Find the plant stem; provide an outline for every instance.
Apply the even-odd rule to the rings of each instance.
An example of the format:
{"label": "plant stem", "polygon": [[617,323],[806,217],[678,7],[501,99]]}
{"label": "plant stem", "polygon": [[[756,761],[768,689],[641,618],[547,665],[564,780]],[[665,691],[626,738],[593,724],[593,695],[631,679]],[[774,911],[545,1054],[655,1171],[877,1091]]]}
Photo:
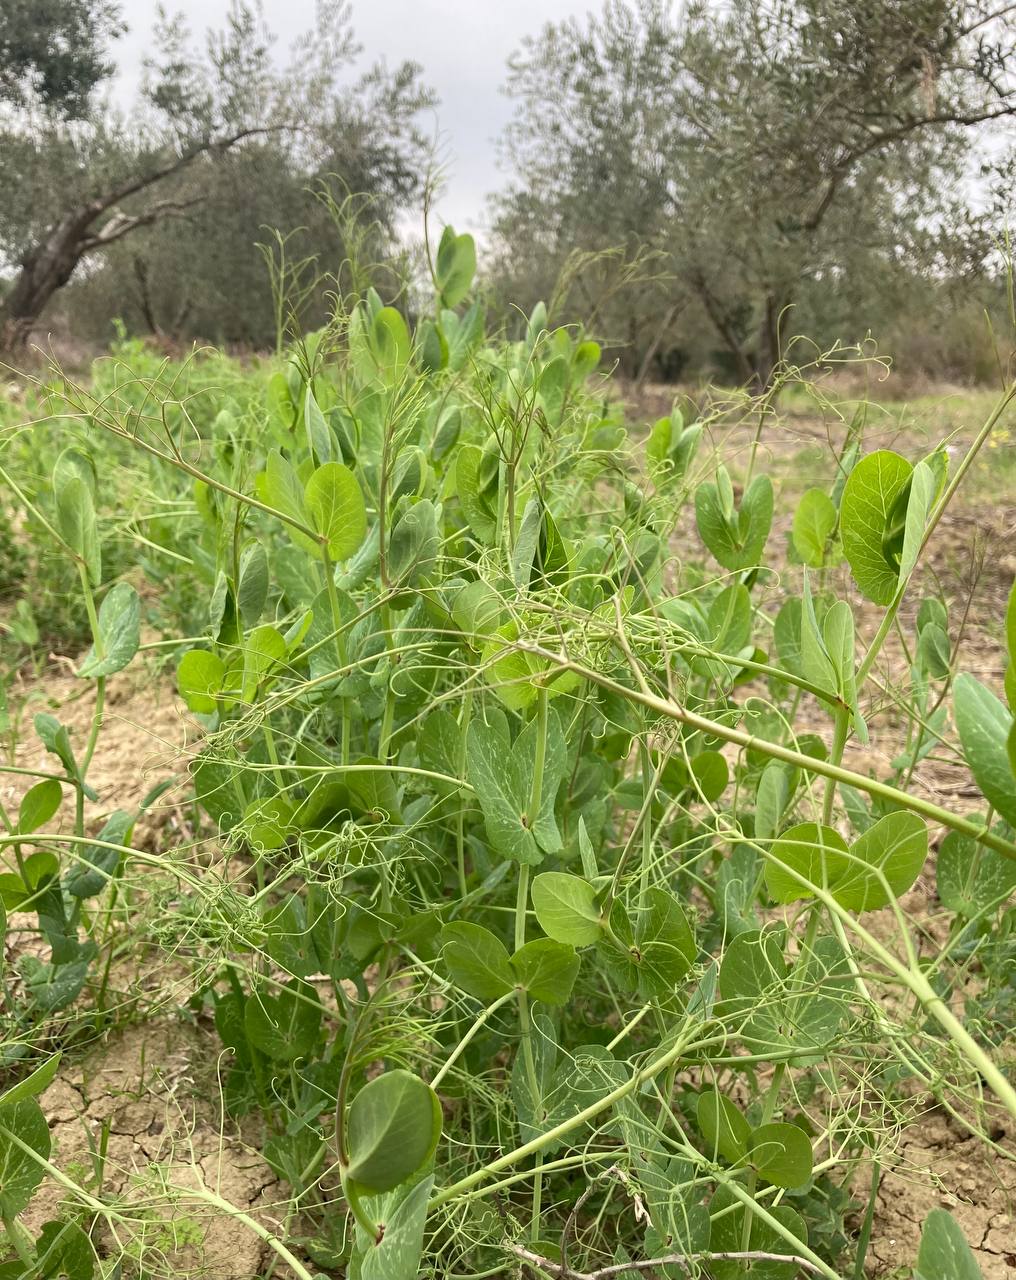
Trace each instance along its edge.
{"label": "plant stem", "polygon": [[584,679],[698,731],[773,759],[778,759],[810,773],[835,780],[871,795],[886,799],[927,819],[969,836],[1012,860],[1016,860],[1016,844],[986,829],[984,825],[956,815],[940,806],[873,778],[813,757],[697,714],[668,699],[646,692],[629,688],[594,670],[541,646],[521,643],[519,649],[555,663],[561,670],[574,672]]}
{"label": "plant stem", "polygon": [[436,1091],[443,1080],[472,1040],[496,1011],[515,996],[515,992],[511,991],[504,994],[486,1008],[472,1023],[451,1054],[431,1081],[431,1087]]}

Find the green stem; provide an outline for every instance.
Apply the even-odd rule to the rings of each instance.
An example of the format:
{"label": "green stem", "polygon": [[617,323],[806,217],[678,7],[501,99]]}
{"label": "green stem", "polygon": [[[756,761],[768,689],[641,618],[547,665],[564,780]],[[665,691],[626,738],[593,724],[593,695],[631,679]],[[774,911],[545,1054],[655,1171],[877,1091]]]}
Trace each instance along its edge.
{"label": "green stem", "polygon": [[431,1211],[454,1199],[503,1169],[511,1167],[530,1156],[542,1151],[572,1131],[611,1107],[676,1062],[682,1057],[697,1028],[686,1027],[680,1038],[663,1053],[634,1074],[626,1081],[581,1110],[525,1143],[438,1192],[431,1200],[427,1209]]}
{"label": "green stem", "polygon": [[[467,894],[467,884],[465,860],[465,813],[460,794],[456,818],[456,843],[457,863],[460,897],[465,898]],[[466,739],[471,717],[473,696],[472,692],[466,692],[459,721],[460,747],[458,770],[460,777],[464,779],[466,771]]]}
{"label": "green stem", "polygon": [[490,1005],[474,1020],[465,1034],[459,1041],[454,1050],[431,1081],[431,1087],[436,1091],[443,1080],[472,1040],[496,1011],[516,995],[515,991],[508,991]]}
{"label": "green stem", "polygon": [[697,714],[667,699],[625,686],[580,663],[574,662],[538,645],[520,644],[518,648],[555,663],[563,671],[572,671],[587,681],[698,731],[770,758],[780,760],[806,772],[835,780],[870,795],[879,797],[983,843],[1011,860],[1016,860],[1016,844],[996,835],[981,824],[953,814],[940,806],[870,777],[813,757]]}
{"label": "green stem", "polygon": [[[841,763],[849,730],[850,712],[848,708],[842,707],[837,709],[834,726],[834,735],[829,762],[838,767]],[[831,776],[827,776],[823,799],[822,824],[828,827],[832,822],[837,785],[837,780]]]}
{"label": "green stem", "polygon": [[546,756],[548,725],[549,691],[545,686],[541,686],[538,693],[537,712],[537,732],[533,774],[528,809],[528,823],[530,831],[538,820],[542,803],[543,784]]}

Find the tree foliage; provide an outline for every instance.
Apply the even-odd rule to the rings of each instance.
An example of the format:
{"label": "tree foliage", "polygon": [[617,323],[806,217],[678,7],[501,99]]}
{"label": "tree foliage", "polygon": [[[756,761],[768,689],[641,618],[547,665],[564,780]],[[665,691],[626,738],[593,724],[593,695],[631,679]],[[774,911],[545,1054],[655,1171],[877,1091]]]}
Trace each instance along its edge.
{"label": "tree foliage", "polygon": [[[202,50],[179,20],[159,22],[136,109],[126,118],[93,97],[79,119],[69,121],[37,93],[0,128],[0,178],[8,195],[0,205],[0,255],[18,268],[0,310],[6,346],[22,343],[53,296],[73,278],[81,261],[105,264],[114,245],[126,251],[112,262],[119,269],[103,287],[121,298],[138,294],[146,318],[199,316],[217,338],[260,341],[271,327],[271,294],[255,247],[270,226],[290,231],[314,216],[315,202],[308,189],[329,177],[366,197],[362,206],[370,223],[390,229],[396,210],[416,188],[425,150],[414,116],[432,100],[413,64],[356,75],[349,6],[321,7],[316,27],[296,41],[286,62],[253,7],[236,0],[223,31],[209,34]],[[316,249],[340,251],[334,237],[317,236]],[[216,307],[217,298],[236,304]]]}
{"label": "tree foliage", "polygon": [[[864,0],[846,10],[835,0],[737,0],[723,9],[697,2],[679,12],[663,0],[608,0],[599,16],[547,25],[512,61],[510,88],[518,108],[504,143],[516,179],[497,205],[497,232],[514,284],[533,260],[561,263],[572,246],[650,245],[664,257],[670,279],[653,309],[657,319],[675,302],[708,321],[737,378],[766,381],[781,352],[781,319],[814,281],[830,289],[852,261],[891,260],[903,244],[910,251],[959,215],[958,181],[971,160],[971,127],[1007,119],[1016,109],[1011,72],[1014,21],[1008,5],[966,0]],[[622,319],[618,336],[631,341],[635,330]]]}

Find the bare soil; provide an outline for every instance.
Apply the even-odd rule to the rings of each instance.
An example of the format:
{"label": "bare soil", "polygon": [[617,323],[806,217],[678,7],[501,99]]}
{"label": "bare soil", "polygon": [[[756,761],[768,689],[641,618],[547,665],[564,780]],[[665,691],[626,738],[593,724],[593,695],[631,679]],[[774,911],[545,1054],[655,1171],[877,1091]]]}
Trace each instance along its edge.
{"label": "bare soil", "polygon": [[[193,1190],[203,1187],[275,1231],[284,1215],[282,1188],[265,1162],[230,1131],[219,1106],[218,1063],[211,1035],[180,1022],[156,1022],[127,1028],[74,1064],[62,1069],[40,1100],[51,1126],[54,1164],[109,1205],[111,1217],[99,1225],[97,1237],[107,1257],[120,1263],[125,1277],[142,1275],[136,1263],[143,1256],[145,1277],[198,1277],[219,1280],[249,1280],[261,1273],[265,1247],[249,1226],[194,1197]],[[53,1181],[45,1180],[22,1219],[31,1231],[57,1215],[65,1193]],[[96,1153],[105,1137],[107,1148],[100,1174]]]}

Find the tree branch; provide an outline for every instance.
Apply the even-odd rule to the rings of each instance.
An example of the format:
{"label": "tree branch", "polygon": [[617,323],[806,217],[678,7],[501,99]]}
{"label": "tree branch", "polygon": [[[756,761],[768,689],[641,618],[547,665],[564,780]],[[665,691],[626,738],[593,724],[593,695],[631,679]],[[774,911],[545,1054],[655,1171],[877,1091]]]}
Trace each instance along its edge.
{"label": "tree branch", "polygon": [[167,200],[158,202],[146,211],[136,215],[128,215],[116,210],[111,217],[96,233],[83,239],[80,243],[81,255],[108,246],[139,227],[152,224],[164,217],[179,216],[204,200],[204,196],[200,195],[184,200]]}

